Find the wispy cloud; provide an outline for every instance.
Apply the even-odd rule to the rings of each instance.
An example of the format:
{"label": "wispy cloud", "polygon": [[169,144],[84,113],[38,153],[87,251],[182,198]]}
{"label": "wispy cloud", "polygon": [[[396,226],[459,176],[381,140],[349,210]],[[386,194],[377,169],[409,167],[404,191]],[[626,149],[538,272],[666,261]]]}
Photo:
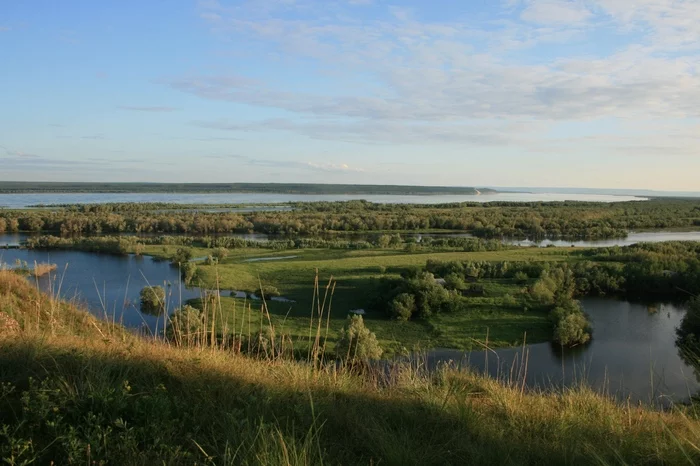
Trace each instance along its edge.
{"label": "wispy cloud", "polygon": [[178,110],[178,108],[166,106],[119,106],[118,108],[122,110],[134,111],[143,112],[173,112]]}
{"label": "wispy cloud", "polygon": [[[272,130],[293,132],[317,139],[378,143],[415,142],[509,146],[547,137],[546,126],[536,135],[526,125],[535,121],[549,127],[565,121],[581,125],[612,118],[638,121],[700,119],[700,3],[681,0],[511,0],[503,2],[501,13],[483,21],[466,19],[422,20],[410,10],[389,8],[373,19],[358,15],[355,9],[342,7],[356,2],[284,2],[244,3],[233,6],[213,1],[200,4],[201,17],[221,38],[246,45],[252,50],[262,47],[292,63],[313,63],[323,72],[334,72],[341,82],[330,92],[317,90],[312,84],[327,77],[317,73],[307,86],[288,86],[273,78],[267,81],[234,74],[180,77],[169,81],[170,87],[205,99],[270,108],[290,113],[293,117],[261,121],[197,122],[201,126],[241,132]],[[585,43],[602,32],[618,37],[609,47],[573,55],[568,51],[557,53],[543,47]],[[372,82],[371,89],[356,84]]]}

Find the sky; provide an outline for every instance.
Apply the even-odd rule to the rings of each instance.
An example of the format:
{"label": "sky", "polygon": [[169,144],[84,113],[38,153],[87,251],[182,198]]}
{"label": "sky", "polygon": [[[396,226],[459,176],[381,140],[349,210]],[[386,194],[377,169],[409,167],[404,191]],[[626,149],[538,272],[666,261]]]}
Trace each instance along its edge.
{"label": "sky", "polygon": [[546,186],[700,191],[700,1],[696,0],[256,0],[124,0],[107,2],[90,0],[0,0],[0,180],[47,181],[286,182],[489,186]]}

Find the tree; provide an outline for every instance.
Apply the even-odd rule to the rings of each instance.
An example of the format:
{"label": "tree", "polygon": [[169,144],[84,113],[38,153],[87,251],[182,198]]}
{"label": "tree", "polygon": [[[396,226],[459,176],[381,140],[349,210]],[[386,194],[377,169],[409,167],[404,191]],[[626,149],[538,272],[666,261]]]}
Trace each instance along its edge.
{"label": "tree", "polygon": [[140,308],[142,312],[154,315],[159,315],[165,312],[165,291],[163,287],[159,286],[147,286],[142,289],[140,293]]}
{"label": "tree", "polygon": [[346,324],[340,331],[340,338],[336,346],[336,354],[339,358],[347,360],[353,363],[379,359],[383,353],[383,351],[377,340],[376,335],[365,326],[362,316],[358,315],[353,315],[348,317]]}
{"label": "tree", "polygon": [[409,321],[416,308],[415,298],[412,294],[406,293],[401,293],[390,303],[389,307],[390,315],[397,320],[404,321]]}

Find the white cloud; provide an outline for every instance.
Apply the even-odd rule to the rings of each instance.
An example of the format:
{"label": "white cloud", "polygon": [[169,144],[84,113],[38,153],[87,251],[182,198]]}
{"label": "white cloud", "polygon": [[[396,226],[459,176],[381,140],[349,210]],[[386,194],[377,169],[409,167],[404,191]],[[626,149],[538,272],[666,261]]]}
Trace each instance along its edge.
{"label": "white cloud", "polygon": [[[254,121],[197,122],[201,126],[242,132],[273,130],[302,134],[311,138],[368,143],[436,143],[482,146],[520,146],[534,150],[551,148],[547,129],[560,121],[585,126],[597,121],[613,118],[642,123],[700,118],[700,2],[677,0],[509,0],[500,19],[475,22],[451,20],[422,22],[417,12],[394,8],[386,11],[388,19],[369,19],[355,16],[336,2],[264,2],[260,9],[248,6],[228,7],[218,3],[201,9],[202,16],[221,37],[252,50],[262,47],[291,65],[311,62],[317,65],[308,85],[287,86],[275,77],[266,82],[235,74],[224,74],[171,79],[171,87],[207,99],[281,110],[294,116]],[[665,148],[674,153],[697,154],[688,141],[671,140],[669,131],[642,138],[650,148],[649,153]],[[617,38],[573,55],[565,48],[570,44],[588,45],[602,32]],[[618,153],[629,152],[630,141],[598,139],[594,143]],[[315,83],[327,78],[330,73],[337,81],[332,92],[316,90]],[[542,46],[559,46],[560,52],[539,53]],[[281,14],[296,8],[294,15]]]}

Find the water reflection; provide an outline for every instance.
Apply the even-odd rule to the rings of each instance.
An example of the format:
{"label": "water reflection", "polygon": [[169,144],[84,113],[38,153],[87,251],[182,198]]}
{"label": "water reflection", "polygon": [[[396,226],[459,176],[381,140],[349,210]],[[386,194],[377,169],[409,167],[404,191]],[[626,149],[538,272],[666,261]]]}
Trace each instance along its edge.
{"label": "water reflection", "polygon": [[202,289],[185,287],[180,278],[178,269],[163,261],[158,261],[150,257],[109,255],[75,251],[49,251],[14,249],[0,250],[0,262],[11,264],[17,260],[25,261],[31,264],[35,262],[47,262],[57,264],[57,273],[38,278],[37,283],[42,290],[85,305],[96,316],[119,322],[130,328],[144,328],[153,331],[163,328],[165,317],[148,315],[140,312],[140,290],[146,286],[162,286],[166,291],[166,309],[170,312],[187,300],[201,297],[203,293]]}
{"label": "water reflection", "polygon": [[480,372],[508,380],[524,374],[526,386],[541,388],[572,386],[584,381],[594,388],[623,399],[628,397],[635,401],[652,402],[663,402],[668,399],[683,400],[700,389],[693,367],[681,358],[675,345],[675,330],[684,315],[684,310],[671,304],[658,305],[659,312],[649,313],[647,304],[607,299],[588,298],[581,301],[591,319],[593,328],[593,339],[588,345],[564,350],[550,343],[528,345],[523,348],[510,348],[491,351],[477,351],[467,352],[445,349],[433,350],[426,355],[426,363],[430,368],[448,362],[458,365],[466,365]]}

